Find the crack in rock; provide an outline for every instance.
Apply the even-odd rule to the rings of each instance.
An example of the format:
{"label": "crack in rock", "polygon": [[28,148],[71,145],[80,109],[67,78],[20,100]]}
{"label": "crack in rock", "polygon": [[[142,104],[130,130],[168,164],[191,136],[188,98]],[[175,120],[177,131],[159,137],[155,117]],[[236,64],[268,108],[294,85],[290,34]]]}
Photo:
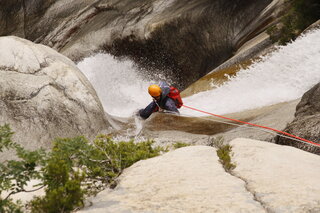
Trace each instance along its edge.
{"label": "crack in rock", "polygon": [[[21,72],[17,69],[13,67],[1,66],[0,65],[0,70],[5,71],[14,72],[21,73],[24,74]],[[30,73],[24,73],[27,74],[32,74]]]}
{"label": "crack in rock", "polygon": [[12,102],[25,102],[32,99],[38,95],[45,87],[50,86],[50,84],[46,84],[44,85],[35,91],[32,92],[29,96],[25,97],[20,97],[13,91],[8,91],[8,92],[5,96],[5,100]]}
{"label": "crack in rock", "polygon": [[17,68],[10,66],[12,67],[4,66],[0,66],[0,70],[3,71],[14,72],[22,74],[34,75],[40,72],[45,68],[49,66],[49,63],[46,61],[43,62],[38,64],[40,65],[39,69],[35,70],[31,72],[22,72]]}
{"label": "crack in rock", "polygon": [[253,197],[253,200],[260,204],[260,205],[265,211],[265,212],[269,213],[273,213],[274,211],[270,209],[271,208],[267,206],[267,204],[260,199],[257,194],[249,185],[249,181],[235,172],[231,171],[233,170],[229,170],[223,169],[232,176],[241,180],[246,184],[244,186],[246,191],[250,193]]}
{"label": "crack in rock", "polygon": [[268,207],[266,203],[265,203],[260,199],[259,198],[254,190],[249,187],[249,181],[239,175],[238,176],[235,172],[229,171],[231,172],[227,172],[231,175],[241,180],[245,183],[245,187],[246,191],[247,191],[252,194],[253,198],[253,200],[259,203],[267,213],[272,213],[275,211],[273,211]]}
{"label": "crack in rock", "polygon": [[[6,95],[6,101],[15,102],[26,102],[36,97],[41,91],[47,87],[52,87],[61,93],[69,100],[73,102],[78,106],[80,106],[87,116],[88,118],[89,116],[89,114],[87,110],[83,104],[70,96],[70,95],[67,94],[66,89],[65,87],[56,83],[52,83],[52,82],[42,86],[36,90],[32,92],[29,96],[25,97],[18,97],[17,94],[12,91],[8,91],[10,92]],[[85,120],[89,123],[89,127],[91,131],[95,131],[94,130],[91,126],[92,126],[91,120],[89,119]],[[82,132],[78,126],[78,124],[76,127],[79,132]]]}
{"label": "crack in rock", "polygon": [[61,92],[66,98],[80,106],[82,107],[86,114],[88,114],[87,110],[86,110],[84,105],[78,101],[67,94],[65,87],[56,83],[54,83],[50,82],[50,83],[44,85],[39,88],[31,93],[28,97],[14,97],[14,96],[18,95],[10,91],[8,95],[6,95],[8,101],[21,101],[25,100],[26,101],[30,100],[34,98],[45,88],[49,86],[50,86]]}

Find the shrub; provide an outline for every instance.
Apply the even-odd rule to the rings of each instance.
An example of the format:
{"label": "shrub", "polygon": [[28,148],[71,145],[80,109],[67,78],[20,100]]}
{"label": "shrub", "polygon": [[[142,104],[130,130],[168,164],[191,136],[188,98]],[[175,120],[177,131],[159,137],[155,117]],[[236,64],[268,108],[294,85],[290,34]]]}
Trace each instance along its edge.
{"label": "shrub", "polygon": [[186,143],[180,142],[176,142],[178,143],[173,144],[174,149],[182,148],[183,147],[189,146],[191,145]]}
{"label": "shrub", "polygon": [[139,160],[145,159],[159,155],[162,149],[158,147],[152,148],[153,141],[149,141],[137,143],[133,141],[125,142],[126,141],[116,142],[109,137],[101,135],[93,143],[89,143],[87,139],[83,137],[67,138],[59,138],[55,140],[52,150],[47,153],[41,149],[34,151],[27,151],[18,144],[12,142],[11,137],[13,133],[7,125],[0,127],[0,152],[9,149],[14,149],[17,155],[20,160],[13,160],[0,163],[0,193],[4,191],[9,191],[9,195],[4,198],[0,198],[0,212],[22,212],[22,207],[21,203],[13,203],[10,196],[20,192],[29,192],[24,188],[31,179],[37,179],[41,182],[38,186],[38,189],[45,187],[45,196],[36,198],[30,202],[30,207],[33,212],[70,212],[79,207],[82,207],[85,197],[96,193],[104,188],[108,185],[115,183],[115,178],[120,175],[123,170]]}
{"label": "shrub", "polygon": [[37,179],[41,178],[41,174],[36,169],[36,165],[43,165],[46,154],[45,154],[44,150],[40,149],[36,151],[28,151],[23,149],[20,145],[16,143],[11,140],[13,133],[7,124],[3,126],[0,126],[0,153],[5,150],[12,149],[15,151],[17,156],[20,160],[15,160],[5,161],[2,163],[0,163],[0,194],[5,191],[7,191],[10,193],[4,198],[0,197],[0,212],[21,212],[22,206],[20,202],[14,203],[10,197],[15,194],[22,192],[28,192],[25,188],[27,184],[31,179]]}
{"label": "shrub", "polygon": [[32,212],[46,213],[65,212],[70,212],[76,208],[76,207],[83,206],[84,192],[81,188],[81,184],[84,179],[84,174],[77,173],[73,174],[73,177],[71,178],[65,162],[63,161],[49,163],[48,168],[45,175],[48,182],[46,190],[46,195],[43,197],[37,197],[30,202]]}
{"label": "shrub", "polygon": [[218,149],[216,151],[219,158],[219,161],[222,165],[225,170],[225,171],[229,172],[233,170],[236,166],[235,164],[231,162],[231,158],[232,148],[233,147],[228,144],[224,144],[224,140],[223,137],[219,137],[212,139],[210,145]]}
{"label": "shrub", "polygon": [[229,172],[229,171],[233,170],[236,166],[231,161],[231,156],[232,147],[229,145],[224,145],[217,150],[217,154],[220,160],[219,160],[220,162],[223,166],[225,170]]}
{"label": "shrub", "polygon": [[10,199],[4,199],[0,198],[0,212],[2,213],[3,211],[3,213],[7,212],[14,213],[23,213],[22,209],[23,207],[20,201],[19,201],[16,203],[12,201],[12,199],[8,198]]}
{"label": "shrub", "polygon": [[130,166],[137,161],[153,157],[158,156],[163,149],[159,147],[152,148],[153,141],[149,141],[136,143],[132,140],[128,142],[120,141],[122,142],[117,142],[113,141],[110,137],[104,136],[103,135],[98,137],[94,142],[95,147],[97,147],[101,152],[100,154],[104,156],[104,158],[108,159],[107,166],[113,169],[109,170],[119,176],[123,169]]}
{"label": "shrub", "polygon": [[101,135],[91,144],[83,137],[78,137],[70,139],[57,139],[54,144],[48,163],[44,170],[45,184],[47,188],[45,197],[36,199],[32,204],[32,208],[34,212],[40,212],[44,211],[53,212],[69,212],[77,207],[82,207],[85,195],[95,194],[104,188],[107,184],[114,183],[114,179],[121,174],[123,170],[139,160],[145,159],[159,155],[161,149],[157,147],[152,149],[152,141],[136,143],[134,141],[124,142],[126,141],[116,142],[107,136]]}

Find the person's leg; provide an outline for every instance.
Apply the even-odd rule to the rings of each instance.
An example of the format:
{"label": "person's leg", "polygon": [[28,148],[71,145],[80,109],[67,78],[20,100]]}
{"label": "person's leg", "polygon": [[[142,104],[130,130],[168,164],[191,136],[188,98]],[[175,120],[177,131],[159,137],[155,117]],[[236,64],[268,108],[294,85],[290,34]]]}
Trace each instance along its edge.
{"label": "person's leg", "polygon": [[139,110],[139,114],[142,118],[146,119],[156,110],[157,106],[155,102],[153,101],[144,109]]}

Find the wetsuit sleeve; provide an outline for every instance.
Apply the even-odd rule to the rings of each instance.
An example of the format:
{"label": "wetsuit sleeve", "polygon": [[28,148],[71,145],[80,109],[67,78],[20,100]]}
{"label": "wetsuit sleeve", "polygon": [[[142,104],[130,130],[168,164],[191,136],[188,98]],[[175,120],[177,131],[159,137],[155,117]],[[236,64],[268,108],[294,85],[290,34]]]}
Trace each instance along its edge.
{"label": "wetsuit sleeve", "polygon": [[160,88],[161,86],[162,92],[162,97],[166,97],[169,93],[170,91],[170,87],[166,82],[162,81],[159,83]]}
{"label": "wetsuit sleeve", "polygon": [[157,107],[156,103],[153,101],[144,109],[139,110],[139,114],[142,118],[147,119],[155,110],[156,112]]}
{"label": "wetsuit sleeve", "polygon": [[169,111],[178,113],[179,115],[179,112],[177,108],[173,99],[169,98],[168,97],[165,103],[164,108],[164,109]]}

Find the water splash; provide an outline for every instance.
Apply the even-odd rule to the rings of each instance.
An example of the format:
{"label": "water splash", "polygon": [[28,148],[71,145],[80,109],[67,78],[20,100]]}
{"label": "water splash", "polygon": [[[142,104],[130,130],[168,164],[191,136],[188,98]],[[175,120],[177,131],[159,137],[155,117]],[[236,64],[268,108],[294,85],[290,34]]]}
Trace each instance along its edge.
{"label": "water splash", "polygon": [[[185,104],[217,114],[224,114],[246,110],[292,100],[299,98],[309,89],[314,85],[320,81],[320,30],[316,30],[279,49],[271,54],[266,56],[260,61],[254,64],[247,69],[239,71],[236,77],[232,77],[229,81],[213,90],[199,93],[184,99]],[[85,59],[77,65],[91,82],[96,90],[106,112],[112,115],[123,117],[129,117],[137,110],[146,106],[151,100],[147,92],[147,87],[154,82],[148,79],[148,76],[142,76],[130,60],[118,61],[108,54],[99,54]],[[182,108],[180,113],[197,116],[202,116],[202,115],[184,108]]]}
{"label": "water splash", "polygon": [[[252,109],[287,101],[294,100],[301,97],[305,92],[320,81],[320,30],[316,30],[298,39],[294,42],[279,48],[278,50],[266,56],[260,61],[247,68],[240,71],[226,83],[213,90],[199,93],[185,99],[184,104],[207,111],[218,114],[223,114],[241,111],[248,109]],[[184,108],[180,111],[185,114],[197,116],[203,116],[205,115]]]}
{"label": "water splash", "polygon": [[120,61],[115,59],[112,55],[99,53],[99,54],[89,57],[78,63],[78,67],[86,76],[92,84],[96,91],[103,105],[106,112],[111,115],[122,117],[129,117],[133,115],[135,111],[146,106],[151,100],[151,99],[147,92],[148,85],[155,83],[150,80],[147,80],[147,77],[144,77],[139,74],[138,70],[130,60],[124,60]]}

